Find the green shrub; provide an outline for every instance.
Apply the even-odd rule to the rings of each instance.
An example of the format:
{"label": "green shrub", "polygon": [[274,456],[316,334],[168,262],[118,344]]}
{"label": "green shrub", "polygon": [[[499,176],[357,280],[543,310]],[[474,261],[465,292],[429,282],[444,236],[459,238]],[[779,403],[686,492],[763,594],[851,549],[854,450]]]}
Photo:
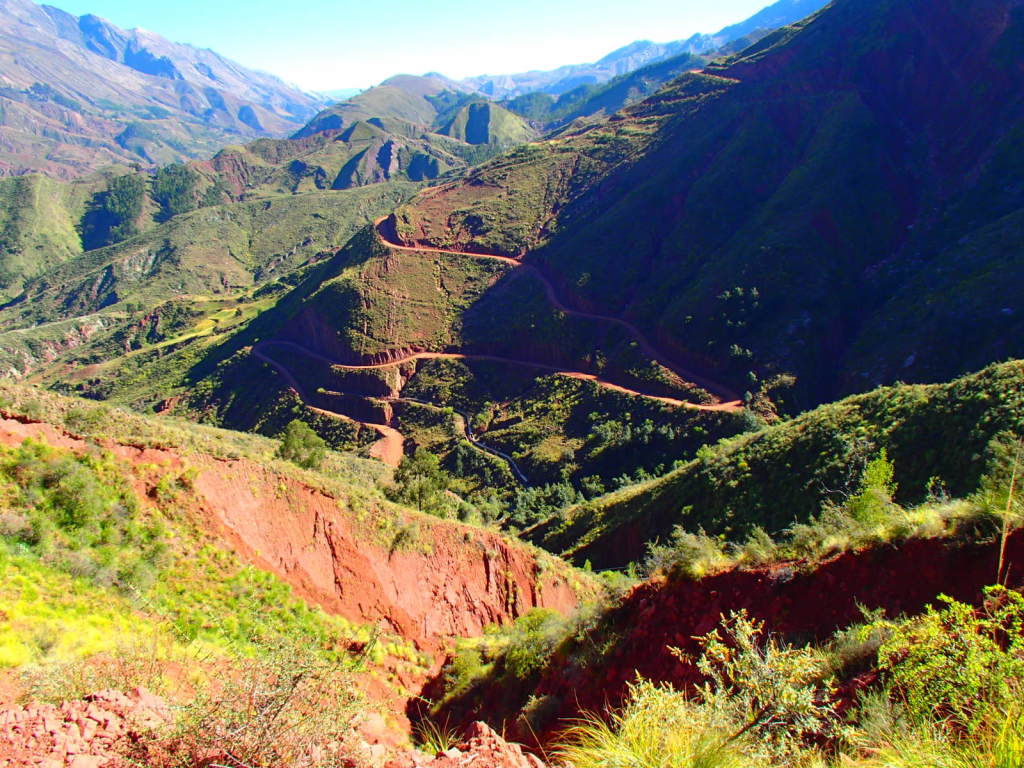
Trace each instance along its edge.
{"label": "green shrub", "polygon": [[630,686],[625,707],[606,720],[596,715],[586,715],[563,735],[564,743],[555,753],[562,761],[577,768],[753,768],[758,764],[743,755],[734,744],[727,743],[728,738],[714,714],[670,688],[642,680]]}
{"label": "green shrub", "polygon": [[845,506],[847,513],[857,522],[865,526],[883,525],[895,506],[893,499],[898,486],[894,481],[895,467],[888,457],[884,447],[875,459],[869,462],[864,471],[860,491],[848,499]]}
{"label": "green shrub", "polygon": [[281,442],[278,453],[281,458],[292,462],[305,469],[316,469],[320,467],[326,456],[326,442],[311,428],[301,420],[293,419],[287,426],[280,438]]}
{"label": "green shrub", "polygon": [[394,475],[395,486],[389,495],[393,500],[410,505],[421,511],[430,513],[442,517],[450,517],[457,511],[458,505],[448,493],[451,482],[449,475],[441,468],[438,456],[420,447],[412,456],[404,456]]}
{"label": "green shrub", "polygon": [[702,529],[695,533],[688,532],[680,526],[676,526],[667,544],[648,544],[648,552],[644,564],[644,573],[651,574],[657,571],[673,573],[682,573],[692,578],[701,578],[732,563],[726,552],[723,540],[706,535]]}
{"label": "green shrub", "polygon": [[101,586],[113,586],[123,589],[146,587],[152,580],[154,568],[166,550],[162,524],[142,514],[133,492],[111,457],[100,454],[73,455],[27,438],[18,448],[0,451],[0,492],[7,508],[0,517],[0,536],[5,545],[28,551],[72,575],[88,579]]}
{"label": "green shrub", "polygon": [[505,670],[517,679],[525,680],[545,666],[556,647],[565,637],[566,623],[565,618],[552,610],[541,608],[535,608],[516,620],[510,629],[508,645],[504,657]]}
{"label": "green shrub", "polygon": [[729,733],[728,744],[744,741],[744,753],[755,758],[787,764],[805,752],[811,739],[834,738],[842,734],[832,703],[833,691],[830,680],[826,679],[827,663],[823,655],[811,648],[798,648],[781,645],[775,638],[765,636],[763,623],[748,619],[744,610],[724,618],[720,627],[699,639],[703,651],[696,668],[708,679],[698,690],[698,699],[703,707],[722,720]]}
{"label": "green shrub", "polygon": [[891,637],[879,650],[880,666],[887,672],[891,691],[904,701],[913,716],[922,721],[944,722],[960,730],[972,731],[993,711],[1006,711],[1019,701],[1024,689],[1024,595],[998,586],[987,590],[985,606],[979,611],[945,596],[939,597],[944,606],[939,609],[930,608],[922,617]]}

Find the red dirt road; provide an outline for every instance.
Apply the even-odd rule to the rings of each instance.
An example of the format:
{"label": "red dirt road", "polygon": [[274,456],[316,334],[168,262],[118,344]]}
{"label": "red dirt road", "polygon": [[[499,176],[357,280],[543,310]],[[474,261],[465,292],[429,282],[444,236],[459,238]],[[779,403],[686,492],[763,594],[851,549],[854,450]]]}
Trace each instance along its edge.
{"label": "red dirt road", "polygon": [[[377,431],[382,437],[370,447],[369,454],[390,466],[397,467],[403,456],[404,436],[397,430],[389,426],[365,422],[359,422],[345,415],[312,406],[303,391],[297,380],[286,367],[264,354],[260,348],[268,343],[264,342],[256,345],[252,348],[252,353],[255,357],[278,371],[309,409],[325,416],[356,423]],[[314,354],[287,342],[270,342],[294,346],[307,354]]]}
{"label": "red dirt road", "polygon": [[[737,412],[742,410],[742,400],[708,405],[645,393],[601,379],[593,374],[568,370],[552,365],[491,355],[427,352],[417,353],[392,361],[369,364],[351,364],[341,363],[292,342],[281,340],[269,340],[258,344],[254,348],[254,354],[266,363],[271,361],[265,355],[257,351],[257,347],[284,346],[292,348],[308,356],[322,361],[333,367],[345,370],[369,370],[389,368],[417,360],[446,359],[496,362],[533,368],[580,380],[591,381],[604,388],[678,407],[699,410],[727,412]],[[290,385],[301,394],[293,377],[287,372]],[[278,370],[286,370],[280,364],[271,362]]]}
{"label": "red dirt road", "polygon": [[[720,402],[709,405],[694,403],[674,398],[650,394],[606,381],[593,374],[569,370],[547,364],[490,355],[455,353],[421,352],[388,362],[361,365],[342,363],[288,341],[262,341],[252,348],[253,355],[282,374],[290,386],[312,410],[330,417],[356,421],[342,414],[312,406],[295,377],[286,367],[263,352],[266,347],[276,345],[290,347],[337,368],[356,371],[388,368],[416,360],[447,359],[489,361],[529,367],[580,380],[591,381],[603,388],[659,402],[673,407],[722,412],[737,412],[743,409],[742,401],[731,389],[675,364],[665,361],[636,325],[620,318],[575,310],[565,305],[558,297],[552,284],[536,266],[502,255],[451,250],[395,242],[386,232],[385,217],[374,222],[375,232],[385,246],[394,250],[415,253],[430,253],[497,260],[528,272],[543,285],[547,298],[553,307],[566,315],[619,325],[631,334],[648,357],[658,361],[681,378],[697,385],[719,398]],[[391,426],[357,421],[361,424],[378,432],[382,437],[370,447],[370,455],[391,466],[398,466],[404,454],[404,436]]]}
{"label": "red dirt road", "polygon": [[[737,404],[736,411],[741,408],[740,396],[729,388],[663,358],[636,325],[622,318],[591,313],[573,309],[565,305],[558,297],[552,284],[536,266],[507,256],[442,249],[418,245],[407,245],[393,240],[383,226],[388,217],[381,217],[374,224],[376,234],[383,244],[391,249],[408,252],[431,253],[497,260],[527,271],[543,284],[549,302],[559,311],[571,316],[615,324],[626,329],[635,339],[645,354],[685,380],[696,384],[722,400]],[[641,393],[633,393],[645,396]]]}

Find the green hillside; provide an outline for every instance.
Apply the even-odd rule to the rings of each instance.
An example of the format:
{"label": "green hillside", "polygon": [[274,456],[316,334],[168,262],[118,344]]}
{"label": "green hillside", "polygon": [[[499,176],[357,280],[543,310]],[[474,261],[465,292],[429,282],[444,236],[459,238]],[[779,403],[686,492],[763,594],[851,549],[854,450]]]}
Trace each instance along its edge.
{"label": "green hillside", "polygon": [[[803,408],[896,379],[935,381],[1022,353],[1015,285],[1020,239],[1015,217],[1023,202],[1018,183],[1021,76],[1015,51],[1023,19],[1005,3],[1006,25],[988,37],[988,10],[960,5],[936,7],[926,0],[883,4],[843,0],[800,24],[769,36],[737,56],[684,76],[657,94],[598,125],[573,130],[475,170],[462,184],[451,185],[400,210],[397,231],[404,239],[514,254],[524,251],[582,305],[626,314],[676,355],[706,367],[741,390],[780,371],[797,375],[796,400]],[[944,146],[941,162],[932,162],[919,139],[926,136],[928,146]]]}
{"label": "green hillside", "polygon": [[[21,299],[0,312],[0,357],[8,371],[37,376],[66,388],[110,394],[115,389],[131,392],[133,402],[143,395],[133,389],[143,383],[151,405],[170,397],[182,374],[198,356],[265,309],[296,282],[295,271],[319,263],[336,252],[358,230],[413,194],[414,185],[389,184],[339,192],[316,192],[201,208],[175,217],[117,245],[91,251],[66,262],[28,285]],[[160,367],[160,374],[145,367],[151,363]],[[104,382],[98,391],[88,382]]]}
{"label": "green hillside", "polygon": [[438,131],[443,134],[472,145],[483,145],[487,144],[508,147],[524,143],[535,137],[535,133],[515,114],[497,105],[485,102],[474,102],[461,108],[449,122]]}
{"label": "green hillside", "polygon": [[909,504],[918,503],[935,493],[962,497],[974,491],[986,465],[988,441],[1001,432],[1024,432],[1024,363],[1015,360],[945,384],[891,386],[822,406],[789,421],[703,448],[696,458],[662,477],[565,510],[526,532],[528,539],[580,562],[589,559],[598,567],[620,567],[643,556],[647,543],[667,539],[675,526],[740,543],[757,526],[775,535],[818,514],[827,502],[840,503],[858,491],[862,469],[884,449],[895,467],[896,500]]}
{"label": "green hillside", "polygon": [[81,253],[82,249],[81,238],[77,229],[91,191],[89,186],[65,184],[39,175],[30,175],[0,179],[0,282],[5,296],[16,296],[24,280],[38,275]]}

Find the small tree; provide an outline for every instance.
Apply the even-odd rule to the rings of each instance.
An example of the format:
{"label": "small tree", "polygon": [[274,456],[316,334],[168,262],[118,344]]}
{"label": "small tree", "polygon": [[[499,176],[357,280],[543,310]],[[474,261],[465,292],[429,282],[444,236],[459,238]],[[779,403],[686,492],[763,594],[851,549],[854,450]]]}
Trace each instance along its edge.
{"label": "small tree", "polygon": [[861,491],[847,501],[846,508],[851,517],[863,525],[872,526],[881,524],[887,519],[895,506],[893,499],[897,489],[897,485],[894,480],[895,469],[884,447],[875,459],[868,463],[864,472]]}
{"label": "small tree", "polygon": [[292,462],[303,468],[312,469],[319,468],[326,456],[326,443],[315,431],[302,421],[295,419],[288,424],[281,436],[281,443],[278,454],[281,458]]}
{"label": "small tree", "polygon": [[394,475],[396,486],[392,496],[395,500],[412,506],[421,511],[439,513],[447,506],[445,493],[449,488],[450,478],[440,466],[440,462],[437,456],[421,448],[411,456],[404,457]]}

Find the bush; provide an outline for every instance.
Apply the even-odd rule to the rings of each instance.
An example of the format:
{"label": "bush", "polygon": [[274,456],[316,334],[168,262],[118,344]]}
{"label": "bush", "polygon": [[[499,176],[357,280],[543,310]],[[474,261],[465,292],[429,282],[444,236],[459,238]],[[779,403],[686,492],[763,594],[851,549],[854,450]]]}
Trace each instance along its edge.
{"label": "bush", "polygon": [[564,744],[556,752],[561,761],[576,768],[745,768],[757,765],[741,754],[735,745],[727,743],[727,735],[713,714],[694,702],[688,701],[674,689],[642,680],[629,687],[627,703],[621,711],[613,713],[608,721],[594,715],[585,716],[564,734]]}
{"label": "bush", "polygon": [[673,531],[671,538],[665,545],[654,543],[648,545],[647,557],[644,562],[644,573],[651,574],[661,570],[670,573],[682,573],[692,578],[700,578],[731,564],[731,560],[726,553],[724,542],[720,539],[707,536],[701,528],[696,534],[688,532],[678,525]]}
{"label": "bush", "polygon": [[888,457],[884,447],[875,459],[868,463],[863,473],[862,486],[859,492],[848,499],[845,506],[848,514],[857,522],[865,526],[884,525],[895,506],[893,499],[898,487],[894,481],[895,467]]}
{"label": "bush", "polygon": [[301,420],[293,419],[287,426],[280,438],[281,442],[278,453],[279,457],[292,462],[305,469],[318,469],[326,457],[326,442],[311,428]]}
{"label": "bush", "polygon": [[565,638],[566,624],[564,617],[549,609],[535,608],[516,620],[510,630],[509,642],[504,657],[505,670],[517,679],[525,680],[545,666],[557,645]]}
{"label": "bush", "polygon": [[970,606],[942,596],[943,609],[932,608],[905,630],[895,633],[881,648],[879,655],[881,668],[887,672],[890,688],[897,697],[905,702],[911,714],[919,720],[941,722],[962,731],[972,731],[993,711],[1008,711],[1024,693],[1024,597],[1018,592],[999,587],[987,589],[985,607],[977,612]]}
{"label": "bush", "polygon": [[166,547],[161,523],[142,516],[134,493],[110,457],[101,454],[76,456],[27,439],[17,449],[0,451],[0,491],[11,508],[0,515],[0,542],[24,549],[69,573],[88,579],[101,586],[114,586],[124,589],[144,587],[151,577],[152,569],[163,557]]}
{"label": "bush", "polygon": [[352,681],[353,664],[328,661],[296,642],[278,641],[263,647],[258,658],[235,660],[219,679],[219,684],[203,692],[183,710],[175,735],[177,757],[187,765],[217,763],[235,768],[258,766],[263,768],[327,768],[351,764],[352,743],[360,700]]}
{"label": "bush", "polygon": [[696,666],[708,680],[698,690],[699,700],[703,707],[722,719],[730,733],[728,743],[745,742],[744,753],[756,758],[787,765],[803,752],[811,739],[832,738],[840,735],[841,729],[832,705],[833,689],[825,676],[828,666],[823,656],[812,648],[797,648],[780,645],[774,638],[765,637],[763,623],[748,619],[745,610],[723,618],[721,627],[699,639],[703,652]]}
{"label": "bush", "polygon": [[389,495],[395,501],[407,504],[421,511],[426,512],[442,517],[448,517],[457,510],[457,503],[448,493],[450,486],[450,477],[440,466],[439,457],[420,447],[412,456],[404,456],[394,475],[395,487]]}

